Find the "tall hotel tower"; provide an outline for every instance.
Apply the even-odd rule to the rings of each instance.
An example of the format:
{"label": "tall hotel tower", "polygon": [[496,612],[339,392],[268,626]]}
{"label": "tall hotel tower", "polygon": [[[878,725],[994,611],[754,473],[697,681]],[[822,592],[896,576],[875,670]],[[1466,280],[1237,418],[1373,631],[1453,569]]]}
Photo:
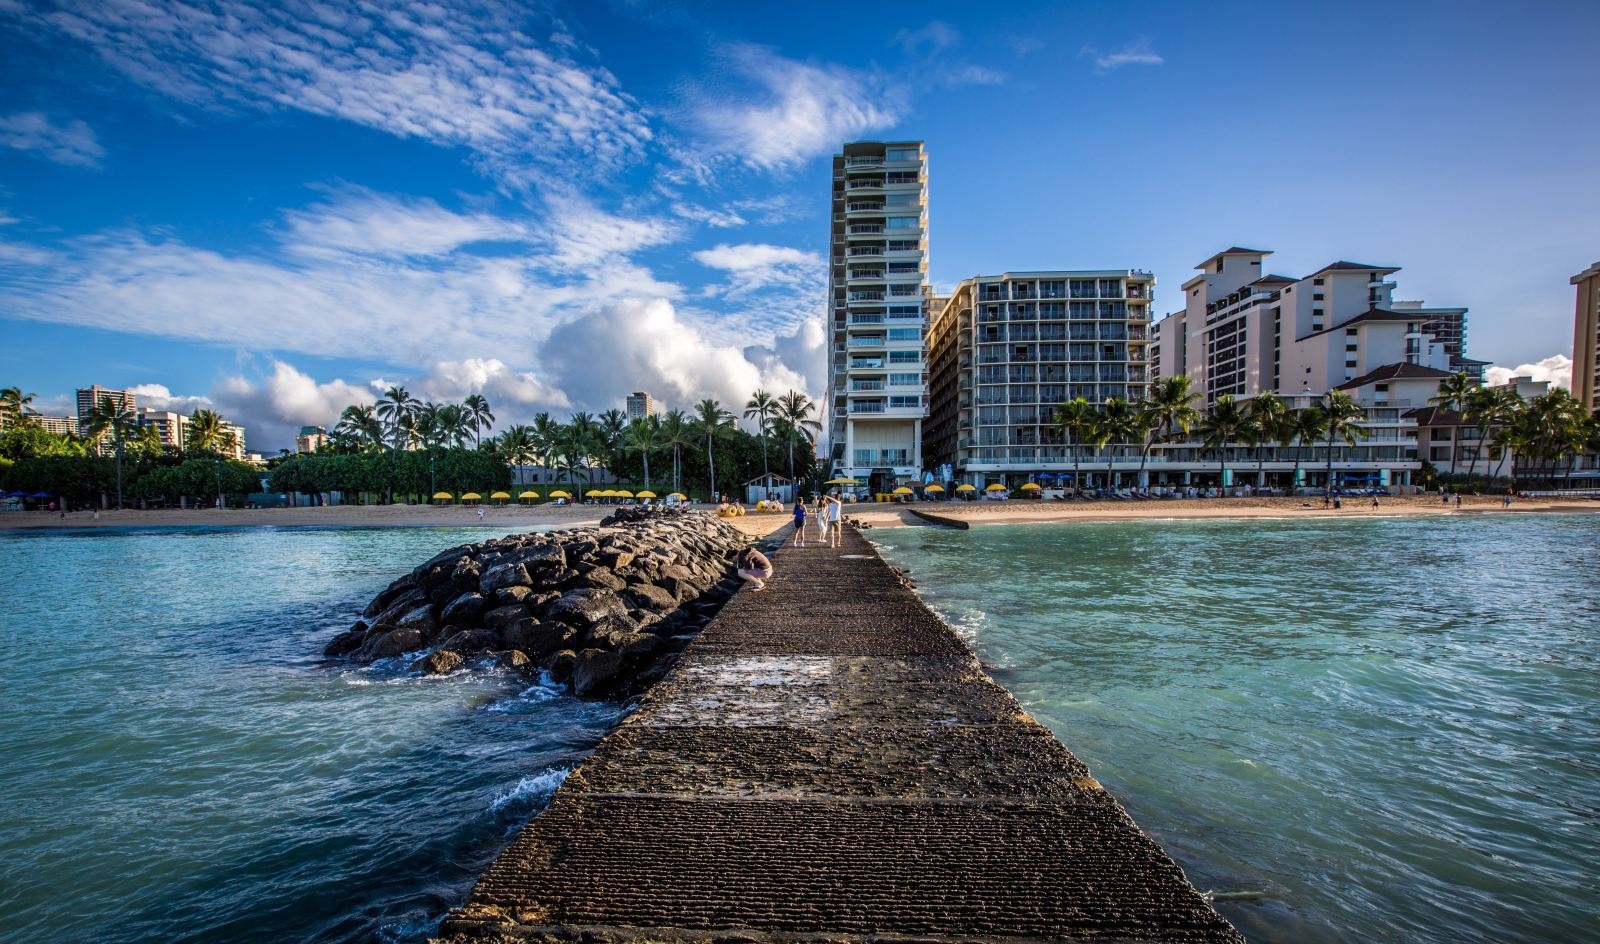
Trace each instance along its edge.
{"label": "tall hotel tower", "polygon": [[909,479],[920,474],[922,429],[927,407],[925,364],[926,331],[931,300],[927,284],[927,163],[923,141],[851,142],[833,160],[829,295],[832,367],[828,406],[833,473],[855,478],[875,491],[887,491],[896,479]]}

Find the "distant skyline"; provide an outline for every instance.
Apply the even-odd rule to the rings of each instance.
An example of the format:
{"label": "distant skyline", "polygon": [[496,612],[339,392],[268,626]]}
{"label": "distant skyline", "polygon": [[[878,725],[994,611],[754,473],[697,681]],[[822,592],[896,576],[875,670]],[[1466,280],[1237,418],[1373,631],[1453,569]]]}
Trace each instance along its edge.
{"label": "distant skyline", "polygon": [[1600,4],[1350,3],[1336,9],[1182,4],[919,5],[860,18],[859,7],[604,2],[550,5],[292,2],[0,2],[0,382],[40,393],[40,410],[70,413],[73,389],[94,383],[139,390],[144,404],[182,410],[208,405],[245,424],[252,448],[273,451],[393,382],[434,400],[488,395],[502,426],[543,410],[621,408],[629,391],[648,390],[669,408],[712,395],[737,408],[757,385],[823,394],[829,155],[848,139],[911,138],[928,141],[931,282],[942,290],[975,273],[1030,269],[1138,267],[1157,273],[1156,313],[1175,311],[1192,266],[1228,244],[1274,250],[1269,269],[1298,277],[1338,258],[1400,266],[1396,296],[1469,309],[1469,354],[1552,374],[1572,347],[1572,275],[1600,259],[1588,213],[1600,129],[1574,111],[1600,84],[1589,40],[1600,26]]}

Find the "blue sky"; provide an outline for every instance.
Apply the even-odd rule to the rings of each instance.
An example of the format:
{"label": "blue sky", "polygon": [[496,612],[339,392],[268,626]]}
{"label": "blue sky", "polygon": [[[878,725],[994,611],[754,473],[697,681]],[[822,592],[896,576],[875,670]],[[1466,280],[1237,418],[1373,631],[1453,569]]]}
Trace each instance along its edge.
{"label": "blue sky", "polygon": [[1401,266],[1397,296],[1471,307],[1469,354],[1558,373],[1573,338],[1570,275],[1600,258],[1591,212],[1600,130],[1584,111],[1600,84],[1599,3],[1109,4],[701,4],[602,2],[545,5],[309,2],[180,4],[154,0],[0,1],[0,383],[39,392],[41,406],[63,410],[77,385],[139,386],[149,404],[211,405],[248,423],[252,448],[276,450],[299,423],[330,422],[342,407],[394,382],[436,399],[486,392],[504,423],[544,410],[605,409],[638,387],[682,407],[705,395],[740,402],[755,385],[822,393],[828,156],[846,139],[904,137],[929,141],[931,273],[936,285],[1002,269],[1136,267],[1156,271],[1158,311],[1173,309],[1194,263],[1234,243],[1274,250],[1270,270],[1298,277],[1339,258]]}

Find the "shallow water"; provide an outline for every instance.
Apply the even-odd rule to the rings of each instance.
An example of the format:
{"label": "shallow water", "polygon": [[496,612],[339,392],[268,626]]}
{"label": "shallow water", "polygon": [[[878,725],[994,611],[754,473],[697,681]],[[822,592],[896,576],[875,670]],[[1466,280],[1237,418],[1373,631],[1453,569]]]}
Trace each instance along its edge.
{"label": "shallow water", "polygon": [[1224,894],[1217,906],[1254,942],[1567,942],[1600,940],[1600,516],[1531,515],[1326,522],[1190,521],[987,527],[964,531],[922,527],[872,532],[894,562],[912,568],[923,597],[966,635],[1000,680],[1076,752],[1203,889]]}
{"label": "shallow water", "polygon": [[399,659],[364,670],[322,660],[321,650],[389,580],[445,547],[502,533],[475,529],[278,529],[0,534],[3,580],[0,733],[0,779],[6,794],[0,825],[0,940],[69,942],[202,941],[413,941],[426,935],[513,831],[539,808],[620,712],[616,706],[583,703],[508,674],[481,668],[432,679],[405,677]]}

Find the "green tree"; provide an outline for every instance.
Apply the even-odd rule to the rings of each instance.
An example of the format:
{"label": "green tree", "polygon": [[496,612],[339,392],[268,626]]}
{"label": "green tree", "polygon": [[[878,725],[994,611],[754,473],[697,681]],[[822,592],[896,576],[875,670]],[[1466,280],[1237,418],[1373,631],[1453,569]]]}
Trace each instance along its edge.
{"label": "green tree", "polygon": [[621,435],[624,451],[637,453],[642,457],[645,489],[649,491],[651,484],[649,458],[651,453],[660,447],[660,430],[658,422],[654,416],[632,420]]}
{"label": "green tree", "polygon": [[1449,474],[1453,480],[1456,472],[1461,424],[1464,420],[1463,414],[1477,385],[1466,372],[1462,371],[1451,375],[1440,382],[1437,395],[1430,398],[1429,402],[1457,415],[1451,426],[1451,449]]}
{"label": "green tree", "polygon": [[1082,484],[1080,469],[1081,446],[1089,436],[1094,427],[1097,415],[1093,406],[1084,397],[1078,397],[1063,403],[1055,409],[1053,420],[1061,430],[1070,450],[1072,451],[1074,472],[1073,480],[1074,494],[1081,494]]}
{"label": "green tree", "polygon": [[112,438],[115,447],[117,508],[121,510],[124,506],[123,467],[126,439],[133,434],[137,427],[137,419],[133,410],[125,405],[126,401],[104,395],[81,420],[90,439],[97,444],[101,442],[108,436]]}
{"label": "green tree", "polygon": [[1286,447],[1293,435],[1288,423],[1289,410],[1285,401],[1272,391],[1264,391],[1249,400],[1246,406],[1246,437],[1255,445],[1258,460],[1257,481],[1258,488],[1265,485],[1264,466],[1264,456],[1266,444],[1275,442]]}
{"label": "green tree", "polygon": [[37,394],[23,392],[20,388],[13,386],[0,389],[0,431],[24,423],[34,412],[30,405],[36,399]]}
{"label": "green tree", "polygon": [[821,432],[822,424],[812,417],[818,406],[804,393],[791,389],[777,399],[777,415],[784,423],[785,437],[788,453],[789,476],[797,481],[794,451],[797,442],[804,441],[811,445],[814,451],[815,436]]}
{"label": "green tree", "polygon": [[482,394],[472,394],[465,398],[462,404],[463,411],[473,433],[475,445],[481,446],[483,433],[492,429],[495,419],[488,400]]}
{"label": "green tree", "polygon": [[1205,447],[1216,449],[1219,459],[1219,494],[1226,495],[1226,449],[1229,442],[1238,441],[1247,423],[1243,410],[1231,394],[1219,395],[1198,425]]}
{"label": "green tree", "polygon": [[1366,437],[1366,430],[1359,422],[1365,418],[1365,411],[1351,396],[1334,389],[1325,394],[1322,401],[1322,410],[1326,417],[1327,457],[1325,484],[1331,496],[1333,488],[1332,470],[1333,460],[1333,446],[1335,438],[1341,439],[1350,447],[1357,445],[1358,438]]}
{"label": "green tree", "polygon": [[670,448],[673,453],[673,491],[681,491],[681,451],[683,446],[689,445],[695,441],[695,435],[689,419],[682,410],[674,409],[665,414],[660,423],[661,448]]}
{"label": "green tree", "polygon": [[1286,426],[1296,441],[1296,456],[1291,489],[1300,485],[1300,474],[1305,450],[1309,444],[1320,440],[1327,428],[1327,415],[1320,406],[1312,405],[1295,411],[1288,419]]}
{"label": "green tree", "polygon": [[714,500],[717,493],[715,457],[714,449],[716,441],[726,437],[734,418],[715,399],[707,398],[697,403],[694,413],[694,422],[698,438],[704,436],[709,474],[708,480],[711,496]]}
{"label": "green tree", "polygon": [[764,477],[769,471],[767,463],[767,438],[770,428],[770,422],[778,408],[777,400],[765,390],[757,389],[745,405],[744,419],[757,419],[757,428],[762,450],[762,471]]}
{"label": "green tree", "polygon": [[1187,435],[1200,418],[1200,413],[1193,404],[1201,395],[1191,390],[1191,379],[1185,374],[1160,379],[1152,385],[1149,396],[1140,409],[1143,415],[1139,425],[1146,431],[1141,456],[1139,475],[1142,483],[1148,454],[1155,441],[1168,441],[1177,432]]}

